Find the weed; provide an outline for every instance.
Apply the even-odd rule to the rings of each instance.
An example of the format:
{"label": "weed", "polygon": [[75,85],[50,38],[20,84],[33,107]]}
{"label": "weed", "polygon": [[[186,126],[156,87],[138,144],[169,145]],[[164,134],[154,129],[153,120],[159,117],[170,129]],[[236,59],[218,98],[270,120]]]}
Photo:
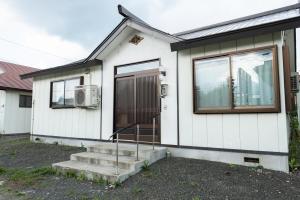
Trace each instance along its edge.
{"label": "weed", "polygon": [[96,196],[92,199],[95,200],[100,200],[102,199],[98,196]]}
{"label": "weed", "polygon": [[69,178],[77,178],[77,174],[76,171],[72,170],[67,170],[65,174],[66,177]]}
{"label": "weed", "polygon": [[96,184],[102,185],[107,184],[108,185],[106,180],[103,179],[103,177],[97,177],[93,179],[93,182],[98,183]]}
{"label": "weed", "polygon": [[231,168],[233,168],[237,165],[231,164],[229,164],[230,169]]}
{"label": "weed", "polygon": [[121,182],[120,181],[116,181],[113,185],[114,185],[114,188],[116,188],[121,186]]}
{"label": "weed", "polygon": [[193,197],[192,200],[201,200],[200,197],[196,196],[197,197]]}
{"label": "weed", "polygon": [[5,174],[7,170],[5,168],[1,167],[0,168],[0,175],[3,174]]}
{"label": "weed", "polygon": [[141,193],[142,191],[142,189],[136,186],[134,188],[133,186],[132,192],[135,194]]}
{"label": "weed", "polygon": [[289,155],[289,163],[291,171],[293,171],[297,169],[300,165],[299,160],[298,160],[300,156],[300,138],[298,130],[299,124],[298,120],[298,116],[297,111],[292,111],[294,112],[289,113],[290,123],[290,132],[291,130],[290,136]]}
{"label": "weed", "polygon": [[57,170],[51,167],[44,167],[36,169],[35,169],[31,172],[34,174],[40,176],[51,175],[53,175],[57,174]]}
{"label": "weed", "polygon": [[87,196],[81,196],[80,200],[86,200],[91,199]]}
{"label": "weed", "polygon": [[81,173],[77,176],[77,180],[82,181],[88,180],[87,179],[87,178],[83,172],[79,172]]}
{"label": "weed", "polygon": [[148,160],[145,160],[142,167],[142,170],[147,171],[151,170],[150,169],[150,165]]}
{"label": "weed", "polygon": [[23,192],[16,191],[16,195],[19,196],[25,196],[25,193]]}
{"label": "weed", "polygon": [[194,187],[198,187],[200,185],[196,182],[191,182],[191,185]]}

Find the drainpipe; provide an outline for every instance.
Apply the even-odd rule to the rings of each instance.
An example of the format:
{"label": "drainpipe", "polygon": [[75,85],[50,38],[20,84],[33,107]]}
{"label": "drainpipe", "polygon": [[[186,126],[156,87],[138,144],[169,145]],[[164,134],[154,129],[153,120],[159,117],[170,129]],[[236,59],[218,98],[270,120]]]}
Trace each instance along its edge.
{"label": "drainpipe", "polygon": [[179,117],[179,71],[178,66],[179,68],[178,63],[178,51],[176,51],[176,81],[177,97],[177,145],[179,148],[180,144],[180,132]]}
{"label": "drainpipe", "polygon": [[100,141],[102,138],[102,114],[103,110],[102,110],[103,94],[103,88],[102,90],[103,86],[103,61],[100,68],[101,72],[101,80],[100,93],[101,97],[100,95]]}

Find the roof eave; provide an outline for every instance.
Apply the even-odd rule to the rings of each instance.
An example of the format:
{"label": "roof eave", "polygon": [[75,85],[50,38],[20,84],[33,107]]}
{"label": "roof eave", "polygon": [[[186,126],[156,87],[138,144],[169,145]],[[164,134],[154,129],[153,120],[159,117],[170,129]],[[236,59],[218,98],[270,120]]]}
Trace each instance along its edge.
{"label": "roof eave", "polygon": [[63,72],[73,70],[84,68],[86,68],[97,65],[101,65],[103,61],[95,59],[87,62],[73,63],[56,67],[43,70],[41,70],[33,72],[20,75],[20,78],[23,79],[31,78],[39,76],[49,75],[50,74]]}
{"label": "roof eave", "polygon": [[300,17],[297,17],[293,18],[284,20],[256,26],[237,30],[218,34],[203,37],[191,39],[173,43],[171,45],[171,51],[177,51],[192,48],[210,44],[215,43],[229,41],[243,38],[247,37],[251,37],[256,35],[263,34],[271,33],[273,32],[286,30],[296,28],[300,26]]}

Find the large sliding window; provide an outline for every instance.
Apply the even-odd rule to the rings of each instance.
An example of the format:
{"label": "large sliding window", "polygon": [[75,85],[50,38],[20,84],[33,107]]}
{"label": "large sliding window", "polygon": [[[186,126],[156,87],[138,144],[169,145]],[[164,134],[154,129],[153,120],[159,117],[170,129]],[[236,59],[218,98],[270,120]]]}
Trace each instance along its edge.
{"label": "large sliding window", "polygon": [[50,103],[50,107],[55,108],[73,108],[74,106],[74,99],[75,91],[74,93],[75,87],[83,84],[83,77],[77,77],[79,78],[74,78],[66,80],[62,80],[53,82],[51,82]]}
{"label": "large sliding window", "polygon": [[263,112],[280,112],[279,99],[278,76],[277,55],[276,46],[271,47],[268,47],[232,53],[215,57],[203,58],[193,60],[194,64],[194,113],[228,113]]}

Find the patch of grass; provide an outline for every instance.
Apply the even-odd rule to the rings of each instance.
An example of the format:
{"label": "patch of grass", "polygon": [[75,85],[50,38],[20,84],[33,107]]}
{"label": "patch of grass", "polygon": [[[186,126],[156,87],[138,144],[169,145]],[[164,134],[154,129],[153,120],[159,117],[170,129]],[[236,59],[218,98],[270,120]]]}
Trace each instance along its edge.
{"label": "patch of grass", "polygon": [[5,174],[7,170],[5,168],[1,167],[0,167],[0,175]]}
{"label": "patch of grass", "polygon": [[132,192],[136,195],[142,192],[142,189],[136,186],[134,188],[133,186]]}
{"label": "patch of grass", "polygon": [[69,178],[77,178],[77,172],[73,170],[67,170],[65,174],[66,177]]}
{"label": "patch of grass", "polygon": [[150,169],[150,165],[148,160],[145,160],[142,167],[142,170],[147,171],[151,170]]}
{"label": "patch of grass", "polygon": [[87,179],[86,175],[82,172],[79,172],[81,173],[77,176],[77,180],[82,181],[88,180]]}
{"label": "patch of grass", "polygon": [[107,181],[102,178],[104,177],[97,177],[93,179],[93,182],[97,183],[95,184],[103,185],[107,184]]}
{"label": "patch of grass", "polygon": [[39,168],[32,170],[32,173],[39,176],[51,175],[55,175],[57,174],[57,170],[51,167],[41,167],[43,168]]}
{"label": "patch of grass", "polygon": [[1,174],[5,174],[7,177],[9,182],[13,184],[16,184],[22,186],[26,186],[35,184],[37,181],[47,175],[52,175],[56,174],[56,170],[50,167],[41,167],[43,168],[38,168],[31,170],[11,169],[0,168]]}

